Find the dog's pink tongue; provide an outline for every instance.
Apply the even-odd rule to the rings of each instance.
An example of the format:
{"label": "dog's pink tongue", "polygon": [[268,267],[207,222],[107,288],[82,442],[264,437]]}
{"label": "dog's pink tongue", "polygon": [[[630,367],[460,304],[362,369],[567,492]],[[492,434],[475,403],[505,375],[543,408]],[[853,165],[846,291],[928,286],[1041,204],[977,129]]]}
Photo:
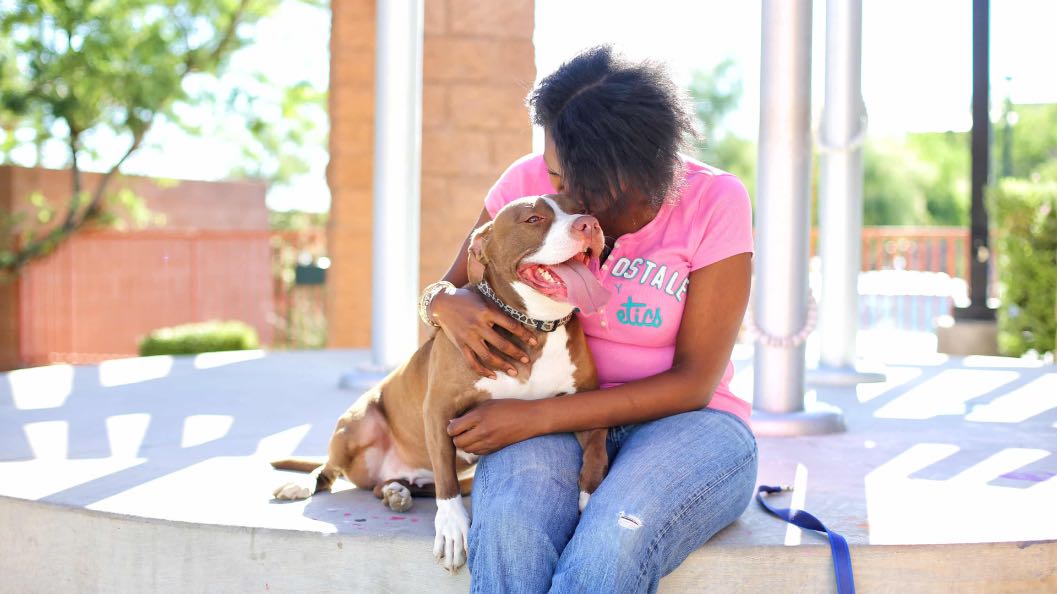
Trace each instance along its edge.
{"label": "dog's pink tongue", "polygon": [[571,260],[562,264],[552,266],[551,269],[562,279],[567,289],[569,302],[579,309],[583,314],[590,315],[597,313],[610,299],[611,293],[601,285],[592,272],[583,264],[575,260]]}

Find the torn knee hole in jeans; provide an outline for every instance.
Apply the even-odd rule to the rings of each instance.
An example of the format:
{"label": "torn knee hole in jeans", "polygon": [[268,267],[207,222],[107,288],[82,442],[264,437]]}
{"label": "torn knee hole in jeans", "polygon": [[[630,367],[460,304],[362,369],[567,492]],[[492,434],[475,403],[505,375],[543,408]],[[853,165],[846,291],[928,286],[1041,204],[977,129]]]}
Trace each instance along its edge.
{"label": "torn knee hole in jeans", "polygon": [[618,525],[623,528],[631,530],[635,530],[640,529],[643,525],[642,520],[636,516],[628,514],[622,511],[618,515]]}

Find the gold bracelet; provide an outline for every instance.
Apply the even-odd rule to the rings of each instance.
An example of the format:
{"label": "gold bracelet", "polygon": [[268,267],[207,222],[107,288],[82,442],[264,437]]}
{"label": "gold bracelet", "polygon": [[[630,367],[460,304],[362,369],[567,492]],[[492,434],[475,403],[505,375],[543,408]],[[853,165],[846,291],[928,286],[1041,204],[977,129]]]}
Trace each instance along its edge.
{"label": "gold bracelet", "polygon": [[429,313],[429,307],[433,299],[442,291],[449,294],[454,292],[457,288],[451,283],[443,280],[428,285],[420,298],[418,312],[421,320],[427,325],[439,328],[439,324],[432,319]]}

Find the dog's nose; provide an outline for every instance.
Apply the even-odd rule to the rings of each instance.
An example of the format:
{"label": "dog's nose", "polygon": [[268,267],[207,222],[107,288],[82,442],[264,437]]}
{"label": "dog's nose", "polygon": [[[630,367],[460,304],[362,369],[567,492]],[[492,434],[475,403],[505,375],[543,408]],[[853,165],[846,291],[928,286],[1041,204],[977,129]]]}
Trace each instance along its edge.
{"label": "dog's nose", "polygon": [[575,237],[586,240],[591,240],[595,234],[601,232],[600,225],[597,219],[590,215],[582,215],[573,221],[572,228],[572,232]]}

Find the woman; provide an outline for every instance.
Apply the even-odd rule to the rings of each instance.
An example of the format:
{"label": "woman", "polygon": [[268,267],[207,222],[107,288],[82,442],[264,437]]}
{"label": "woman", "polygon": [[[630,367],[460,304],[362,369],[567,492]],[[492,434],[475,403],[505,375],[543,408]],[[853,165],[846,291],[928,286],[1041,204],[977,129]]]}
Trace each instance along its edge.
{"label": "woman", "polygon": [[[515,161],[489,192],[478,225],[487,221],[506,203],[521,196],[563,192],[579,197],[607,234],[600,279],[614,297],[600,314],[581,317],[603,389],[563,397],[529,401],[491,400],[452,421],[448,430],[459,448],[482,456],[476,472],[469,556],[473,592],[624,592],[655,591],[660,578],[674,570],[692,551],[741,514],[751,498],[756,476],[756,444],[748,425],[749,405],[729,393],[730,355],[747,304],[751,272],[751,212],[745,188],[735,177],[680,155],[679,150],[692,128],[679,91],[660,66],[630,63],[601,47],[587,50],[541,81],[528,99],[535,122],[545,131],[545,152]],[[483,303],[474,292],[448,288],[429,302],[429,316],[460,348],[482,375],[514,371],[501,355],[522,360],[523,350],[497,333],[496,325],[527,341],[530,335],[516,322]],[[581,515],[577,511],[580,448],[571,432],[609,426],[610,472]],[[444,280],[458,287],[467,283],[464,244]]]}

